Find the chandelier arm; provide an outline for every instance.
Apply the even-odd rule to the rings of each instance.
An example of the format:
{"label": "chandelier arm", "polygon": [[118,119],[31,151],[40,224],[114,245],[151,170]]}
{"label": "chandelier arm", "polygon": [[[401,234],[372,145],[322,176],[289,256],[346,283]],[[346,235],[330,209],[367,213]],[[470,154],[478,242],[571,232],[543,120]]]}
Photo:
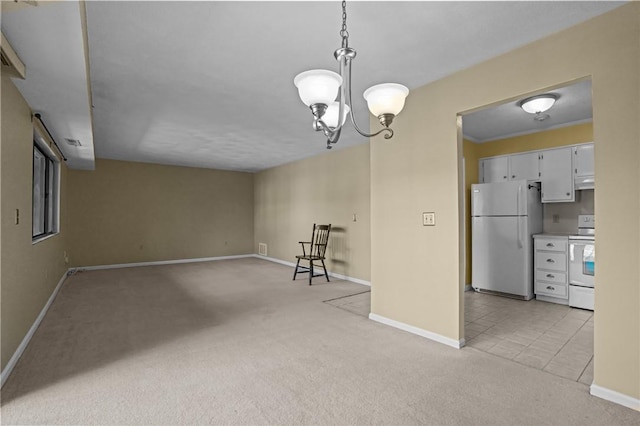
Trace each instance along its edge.
{"label": "chandelier arm", "polygon": [[316,129],[317,130],[321,130],[327,135],[332,135],[341,129],[337,128],[334,128],[330,127],[321,119],[317,119],[316,121],[315,119],[315,123],[321,127]]}
{"label": "chandelier arm", "polygon": [[[343,78],[343,83],[340,87],[340,91],[339,106],[337,127],[335,128],[336,138],[331,140],[331,143],[337,143],[340,137],[341,130],[343,125],[343,117],[345,105],[346,100],[345,77],[346,70],[348,66],[347,62],[348,60],[346,56],[340,56],[340,73]],[[347,84],[351,84],[348,81]]]}
{"label": "chandelier arm", "polygon": [[358,126],[355,119],[354,110],[352,103],[351,77],[351,65],[349,60],[349,64],[347,72],[348,95],[348,99],[350,106],[351,110],[350,112],[351,120],[356,130],[361,136],[370,138],[378,135],[384,132],[388,132],[384,136],[385,139],[389,139],[392,138],[394,133],[392,129],[385,127],[378,131],[374,133],[367,133],[362,131]]}
{"label": "chandelier arm", "polygon": [[331,144],[333,144],[337,143],[340,137],[341,132],[342,128],[340,128],[335,131],[329,134],[327,140],[327,149],[331,149],[332,148]]}

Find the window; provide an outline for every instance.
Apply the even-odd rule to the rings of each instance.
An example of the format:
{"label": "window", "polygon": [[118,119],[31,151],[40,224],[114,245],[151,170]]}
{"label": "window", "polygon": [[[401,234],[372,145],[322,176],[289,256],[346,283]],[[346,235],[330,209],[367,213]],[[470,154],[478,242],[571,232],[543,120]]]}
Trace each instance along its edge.
{"label": "window", "polygon": [[32,237],[33,242],[37,242],[51,235],[58,233],[59,229],[59,163],[56,158],[44,142],[40,142],[35,138],[33,148],[33,204]]}

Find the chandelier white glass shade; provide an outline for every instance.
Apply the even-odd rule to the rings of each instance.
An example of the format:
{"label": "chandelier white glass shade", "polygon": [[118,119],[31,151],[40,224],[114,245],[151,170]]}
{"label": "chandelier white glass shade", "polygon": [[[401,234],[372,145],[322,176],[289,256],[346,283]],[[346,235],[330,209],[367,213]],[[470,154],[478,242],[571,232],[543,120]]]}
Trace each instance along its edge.
{"label": "chandelier white glass shade", "polygon": [[557,96],[552,94],[546,94],[542,95],[539,95],[524,99],[520,102],[520,106],[525,112],[533,114],[539,114],[544,112],[550,109],[555,103],[557,99]]}
{"label": "chandelier white glass shade", "polygon": [[310,106],[314,104],[331,104],[336,98],[340,87],[343,81],[342,77],[338,74],[327,70],[317,69],[303,72],[297,75],[294,80],[294,84],[298,89],[300,98],[305,105]]}
{"label": "chandelier white glass shade", "polygon": [[[368,107],[371,113],[380,119],[382,124],[386,127],[391,124],[392,119],[401,112],[404,107],[406,97],[409,91],[405,86],[393,83],[386,83],[373,86],[365,91],[363,96],[367,102]],[[387,125],[382,121],[383,119],[388,121]]]}
{"label": "chandelier white glass shade", "polygon": [[[395,116],[399,114],[404,107],[405,99],[409,92],[408,88],[402,85],[394,83],[379,84],[368,89],[363,93],[372,114],[377,117],[383,126],[381,130],[371,134],[361,131],[354,118],[351,97],[351,63],[356,55],[356,51],[348,46],[348,34],[346,24],[346,2],[342,1],[342,16],[343,20],[340,34],[343,46],[334,52],[335,59],[339,62],[340,74],[326,70],[311,70],[300,73],[294,79],[294,83],[297,88],[302,102],[310,108],[314,118],[313,125],[314,130],[323,132],[327,138],[327,149],[331,149],[333,144],[337,143],[347,116],[350,116],[355,129],[360,134],[365,137],[373,137],[385,131],[384,139],[390,139],[393,135],[393,130],[389,128]],[[342,116],[342,120],[337,119]]]}
{"label": "chandelier white glass shade", "polygon": [[[322,119],[326,125],[332,128],[338,127],[339,107],[339,102],[333,102],[328,105],[327,109]],[[341,126],[344,124],[349,113],[350,109],[348,105],[344,105],[343,116],[340,125]]]}

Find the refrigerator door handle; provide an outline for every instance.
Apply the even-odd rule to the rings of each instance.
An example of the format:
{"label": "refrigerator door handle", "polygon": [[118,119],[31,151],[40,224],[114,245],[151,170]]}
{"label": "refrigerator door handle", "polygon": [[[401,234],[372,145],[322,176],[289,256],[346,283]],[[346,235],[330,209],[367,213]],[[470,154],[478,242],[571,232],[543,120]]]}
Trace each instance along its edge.
{"label": "refrigerator door handle", "polygon": [[522,185],[518,185],[517,198],[517,244],[518,248],[522,248],[523,244],[521,236],[521,222],[520,224],[521,218],[520,216],[521,212],[520,207],[521,199]]}

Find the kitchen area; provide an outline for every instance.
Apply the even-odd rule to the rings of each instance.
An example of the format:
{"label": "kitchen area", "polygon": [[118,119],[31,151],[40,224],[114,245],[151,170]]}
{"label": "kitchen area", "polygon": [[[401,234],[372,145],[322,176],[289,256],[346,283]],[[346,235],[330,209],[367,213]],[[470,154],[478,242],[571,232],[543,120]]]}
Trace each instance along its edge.
{"label": "kitchen area", "polygon": [[[538,369],[590,385],[593,379],[593,323],[595,276],[595,181],[593,131],[590,107],[590,80],[538,95],[511,102],[463,117],[465,167],[467,236],[467,286],[465,294],[465,339],[468,346]],[[470,137],[500,128],[495,124],[501,108],[511,114],[524,111],[535,115],[527,130],[503,127],[501,137]],[[523,105],[528,99],[545,98],[552,99],[550,108],[527,111]],[[588,111],[583,107],[581,119],[575,120],[576,104],[585,105],[585,96],[589,96]],[[564,100],[564,108],[572,112],[562,113],[560,100]],[[557,122],[545,121],[553,116]]]}
{"label": "kitchen area", "polygon": [[[594,169],[594,144],[588,143],[572,146],[490,158],[480,160],[480,183],[472,185],[471,211],[472,221],[472,287],[477,291],[531,300],[534,296],[539,300],[572,306],[593,311],[595,262]],[[495,163],[502,160],[506,167],[501,177],[496,179]],[[529,159],[524,168],[522,159],[525,155]]]}

